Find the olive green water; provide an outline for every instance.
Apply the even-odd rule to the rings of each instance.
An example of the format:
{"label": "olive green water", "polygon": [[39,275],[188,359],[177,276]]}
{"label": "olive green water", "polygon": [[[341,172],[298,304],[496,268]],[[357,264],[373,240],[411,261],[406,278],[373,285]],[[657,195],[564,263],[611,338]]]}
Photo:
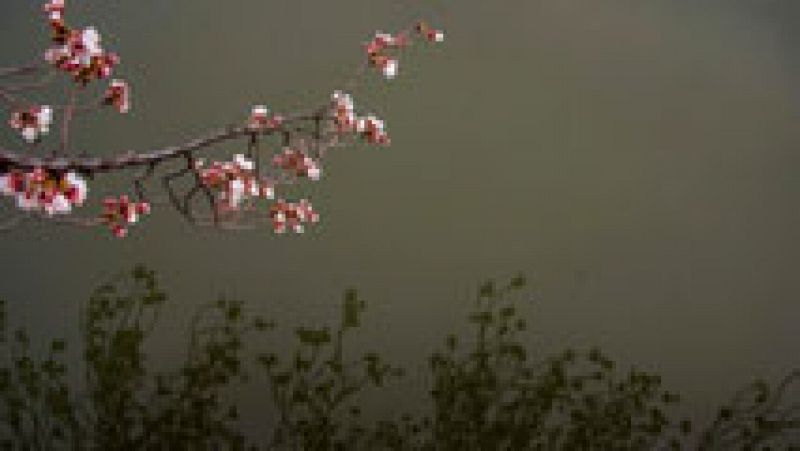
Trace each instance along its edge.
{"label": "olive green water", "polygon": [[[324,221],[305,236],[273,237],[268,231],[228,233],[192,229],[173,212],[161,208],[120,242],[100,231],[38,225],[0,234],[2,275],[0,290],[14,322],[28,325],[35,334],[74,336],[79,310],[91,287],[108,275],[142,261],[156,269],[175,298],[161,320],[170,327],[160,333],[153,353],[166,364],[184,345],[185,313],[222,291],[240,297],[285,323],[315,323],[336,315],[342,289],[356,285],[371,307],[362,339],[412,369],[445,332],[459,327],[469,298],[479,280],[523,270],[534,283],[531,340],[546,349],[598,344],[624,364],[634,364],[662,373],[668,386],[686,395],[688,412],[703,417],[738,386],[755,377],[775,378],[800,365],[797,352],[798,294],[800,159],[800,5],[792,1],[548,1],[374,2],[155,0],[100,2],[74,0],[68,13],[72,23],[97,25],[107,46],[123,56],[118,75],[130,80],[134,91],[132,114],[122,118],[110,113],[76,124],[73,146],[96,154],[169,145],[244,115],[255,102],[283,110],[324,101],[362,58],[360,44],[376,29],[393,30],[423,15],[447,29],[445,44],[403,58],[398,79],[388,83],[372,77],[354,100],[385,118],[394,142],[390,149],[344,148],[331,152],[322,181],[309,188]],[[38,2],[4,0],[0,9],[0,67],[28,61],[47,45]],[[413,396],[378,401],[389,407],[413,405]],[[5,148],[22,145],[6,130],[0,138]]]}

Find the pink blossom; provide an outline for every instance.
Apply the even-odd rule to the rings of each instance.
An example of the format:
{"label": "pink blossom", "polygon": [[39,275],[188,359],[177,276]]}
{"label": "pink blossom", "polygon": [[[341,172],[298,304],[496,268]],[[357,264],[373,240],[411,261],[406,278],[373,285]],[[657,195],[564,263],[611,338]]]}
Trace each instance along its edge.
{"label": "pink blossom", "polygon": [[332,112],[337,130],[341,133],[345,133],[351,131],[355,125],[355,120],[354,103],[350,94],[336,90],[332,95]]}
{"label": "pink blossom", "polygon": [[280,234],[285,232],[287,226],[292,228],[295,233],[304,233],[304,224],[310,222],[315,223],[319,221],[319,215],[313,209],[312,205],[305,198],[296,203],[291,203],[281,199],[273,204],[270,209],[270,217],[272,218],[273,232]]}
{"label": "pink blossom", "polygon": [[320,163],[309,157],[301,151],[288,147],[284,147],[282,153],[273,156],[273,165],[282,169],[294,172],[296,176],[307,176],[313,180],[318,180],[321,175],[321,170]]}
{"label": "pink blossom", "polygon": [[275,190],[274,186],[270,181],[265,180],[261,182],[259,190],[259,196],[269,199],[274,199],[275,195]]}
{"label": "pink blossom", "polygon": [[51,0],[43,6],[43,11],[47,14],[50,21],[59,21],[63,20],[63,14],[65,5],[63,0]]}
{"label": "pink blossom", "polygon": [[268,119],[269,110],[266,106],[262,105],[256,105],[252,107],[249,119],[248,120],[248,127],[255,130],[261,129],[267,125]]}
{"label": "pink blossom", "polygon": [[106,104],[112,105],[121,113],[127,113],[130,109],[130,88],[128,83],[122,80],[113,79],[106,91],[104,100]]}
{"label": "pink blossom", "polygon": [[372,40],[365,45],[365,50],[367,54],[369,63],[378,68],[386,79],[391,79],[395,78],[398,72],[399,62],[397,58],[390,55],[391,50],[403,48],[409,44],[409,38],[405,32],[401,32],[396,36],[386,33],[377,31]]}
{"label": "pink blossom", "polygon": [[146,202],[134,202],[126,195],[122,195],[117,198],[111,197],[104,199],[103,204],[103,212],[101,217],[114,235],[119,238],[123,238],[127,236],[128,230],[128,225],[138,222],[139,217],[150,213],[151,209],[150,204]]}
{"label": "pink blossom", "polygon": [[385,130],[384,122],[373,115],[369,115],[358,119],[356,123],[356,131],[366,139],[368,143],[386,145],[390,143],[389,137]]}
{"label": "pink blossom", "polygon": [[8,122],[9,126],[13,129],[18,130],[25,141],[31,143],[38,140],[39,136],[48,133],[53,119],[53,111],[51,107],[47,105],[35,106],[24,110],[13,112],[11,117]]}
{"label": "pink blossom", "polygon": [[392,79],[396,77],[398,69],[398,60],[393,58],[387,58],[383,63],[381,67],[384,77],[388,79]]}
{"label": "pink blossom", "polygon": [[73,206],[82,206],[87,196],[87,183],[80,175],[71,171],[64,174],[50,174],[38,167],[29,172],[14,171],[0,175],[0,194],[7,196],[12,196],[16,197],[18,207],[28,211],[40,211],[50,215],[71,213]]}
{"label": "pink blossom", "polygon": [[203,161],[196,161],[194,166],[198,169],[201,180],[204,185],[217,191],[217,195],[224,210],[238,210],[243,202],[254,197],[274,197],[274,189],[270,183],[266,181],[267,186],[261,185],[255,176],[255,163],[243,154],[235,154],[231,161],[213,162],[206,168]]}
{"label": "pink blossom", "polygon": [[59,69],[70,74],[75,81],[85,85],[93,79],[102,79],[110,77],[113,69],[119,62],[119,58],[116,54],[104,51],[101,45],[101,36],[97,29],[90,26],[81,30],[68,28],[63,22],[63,3],[52,2],[45,5],[45,9],[50,15],[54,46],[46,50],[44,54],[45,60]]}

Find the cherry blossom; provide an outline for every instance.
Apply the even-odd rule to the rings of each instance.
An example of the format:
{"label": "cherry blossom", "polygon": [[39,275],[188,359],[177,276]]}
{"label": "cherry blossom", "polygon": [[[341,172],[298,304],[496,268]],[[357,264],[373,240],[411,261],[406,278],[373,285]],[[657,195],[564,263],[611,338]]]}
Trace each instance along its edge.
{"label": "cherry blossom", "polygon": [[342,134],[353,132],[365,138],[369,144],[374,144],[387,145],[391,142],[385,129],[385,124],[383,120],[379,119],[373,115],[368,115],[364,117],[357,116],[354,109],[354,103],[351,95],[337,90],[331,95],[332,103],[331,109],[334,123],[338,132]]}
{"label": "cherry blossom", "polygon": [[26,110],[14,112],[8,122],[11,128],[19,131],[24,140],[30,143],[36,141],[40,135],[48,133],[53,119],[53,111],[51,107],[47,105],[34,106]]}
{"label": "cherry blossom", "polygon": [[130,109],[130,88],[128,83],[122,80],[113,79],[111,82],[105,93],[104,103],[112,105],[121,113],[127,113]]}
{"label": "cherry blossom", "polygon": [[364,136],[369,143],[374,144],[388,145],[390,143],[390,139],[388,135],[385,131],[384,121],[379,119],[373,115],[370,115],[363,118],[359,118],[356,122],[356,131]]}
{"label": "cherry blossom", "polygon": [[131,201],[127,195],[121,195],[117,198],[109,197],[103,200],[103,211],[101,218],[115,236],[119,238],[123,238],[127,236],[128,230],[128,225],[138,222],[140,216],[149,214],[151,210],[149,202],[137,202]]}
{"label": "cherry blossom", "polygon": [[110,76],[114,67],[119,63],[119,58],[115,53],[105,52],[100,45],[100,36],[96,29],[91,26],[83,30],[68,30],[64,39],[65,43],[48,49],[45,53],[45,60],[59,69],[71,74],[75,81],[85,85],[93,79],[104,79]]}
{"label": "cherry blossom", "polygon": [[264,129],[273,129],[278,127],[282,124],[284,120],[283,116],[277,114],[269,115],[269,109],[263,105],[256,105],[252,107],[250,115],[247,122],[247,127],[251,130],[256,131]]}
{"label": "cherry blossom", "polygon": [[331,95],[332,103],[332,112],[337,130],[341,133],[349,132],[353,130],[355,126],[356,118],[354,110],[354,103],[350,94],[337,90]]}
{"label": "cherry blossom", "polygon": [[408,43],[408,39],[404,33],[394,36],[390,34],[378,31],[370,42],[365,45],[365,50],[367,54],[369,63],[381,70],[385,78],[392,79],[396,77],[398,69],[399,61],[395,58],[387,55],[387,50],[405,47]]}
{"label": "cherry blossom", "polygon": [[418,22],[415,26],[415,30],[427,40],[430,42],[435,42],[439,43],[444,41],[444,32],[441,30],[435,29],[425,22]]}
{"label": "cherry blossom", "polygon": [[[377,31],[372,39],[364,45],[369,64],[374,67],[378,68],[386,79],[392,79],[397,76],[399,68],[399,60],[392,53],[409,45],[410,41],[409,37],[405,32],[401,32],[396,35],[389,34],[381,31]],[[440,30],[431,28],[426,22],[418,22],[415,26],[415,31],[429,42],[443,42],[444,38],[444,33]]]}
{"label": "cherry blossom", "polygon": [[319,180],[322,171],[319,163],[301,151],[288,147],[284,147],[282,153],[276,154],[273,158],[273,165],[282,169],[292,171],[299,177],[306,176],[314,181]]}
{"label": "cherry blossom", "polygon": [[88,190],[86,182],[79,174],[72,172],[56,175],[49,174],[40,168],[27,172],[13,171],[0,175],[0,194],[16,198],[18,208],[27,211],[40,211],[50,215],[71,213],[73,206],[82,206],[86,199]]}
{"label": "cherry blossom", "polygon": [[319,214],[314,211],[312,206],[308,200],[303,199],[296,203],[287,202],[282,199],[278,199],[270,208],[270,217],[272,218],[273,232],[280,234],[285,233],[287,227],[289,227],[296,233],[303,233],[305,229],[304,224],[309,222],[314,223],[319,222]]}
{"label": "cherry blossom", "polygon": [[260,187],[260,191],[259,196],[263,198],[270,199],[275,199],[275,187],[273,183],[267,180],[263,180]]}
{"label": "cherry blossom", "polygon": [[[222,210],[238,210],[241,203],[251,198],[274,199],[275,193],[274,184],[267,180],[256,180],[254,173],[254,162],[241,154],[235,154],[230,162],[212,162],[207,168],[204,161],[196,161],[204,186],[217,190]],[[275,233],[284,233],[288,227],[296,233],[304,233],[304,223],[319,221],[319,216],[306,199],[292,204],[281,199],[271,206],[269,211]],[[282,154],[276,156],[273,163],[282,168],[293,170],[313,178],[319,176],[320,170],[314,161],[300,151],[286,147]]]}
{"label": "cherry blossom", "polygon": [[55,46],[45,50],[44,59],[57,68],[71,74],[76,82],[86,85],[93,79],[104,79],[110,77],[113,69],[119,62],[119,57],[114,53],[104,51],[101,45],[101,36],[97,29],[91,26],[82,29],[72,29],[67,26],[64,20],[64,10],[65,6],[63,0],[51,0],[42,7],[48,15],[52,33],[52,40]]}
{"label": "cherry blossom", "polygon": [[266,106],[262,105],[256,105],[252,107],[250,116],[248,120],[248,127],[254,130],[262,129],[267,123],[269,110]]}
{"label": "cherry blossom", "polygon": [[43,11],[48,14],[48,18],[51,22],[59,22],[63,20],[63,14],[65,5],[63,0],[51,0],[43,6]]}
{"label": "cherry blossom", "polygon": [[274,198],[274,185],[267,180],[257,181],[254,162],[241,154],[235,154],[232,161],[222,162],[213,162],[206,168],[203,160],[196,161],[196,167],[199,172],[203,185],[217,191],[221,203],[220,207],[224,210],[238,210],[243,201],[255,197]]}

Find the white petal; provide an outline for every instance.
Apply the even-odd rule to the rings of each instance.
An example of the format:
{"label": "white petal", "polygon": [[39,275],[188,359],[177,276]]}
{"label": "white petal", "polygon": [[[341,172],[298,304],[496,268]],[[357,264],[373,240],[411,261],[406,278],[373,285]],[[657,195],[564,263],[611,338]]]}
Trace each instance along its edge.
{"label": "white petal", "polygon": [[398,69],[398,62],[394,59],[389,59],[383,69],[384,76],[388,79],[392,79],[396,77]]}
{"label": "white petal", "polygon": [[69,201],[62,194],[58,194],[54,196],[53,201],[51,205],[52,211],[54,213],[68,213],[72,210]]}
{"label": "white petal", "polygon": [[36,137],[36,129],[31,127],[25,127],[22,131],[22,136],[27,142],[31,142],[35,141]]}
{"label": "white petal", "polygon": [[10,184],[10,178],[8,175],[4,174],[0,174],[0,194],[8,195],[12,194],[12,192]]}
{"label": "white petal", "polygon": [[43,105],[38,115],[38,118],[40,122],[44,123],[49,125],[52,121],[53,111],[51,107],[47,105]]}

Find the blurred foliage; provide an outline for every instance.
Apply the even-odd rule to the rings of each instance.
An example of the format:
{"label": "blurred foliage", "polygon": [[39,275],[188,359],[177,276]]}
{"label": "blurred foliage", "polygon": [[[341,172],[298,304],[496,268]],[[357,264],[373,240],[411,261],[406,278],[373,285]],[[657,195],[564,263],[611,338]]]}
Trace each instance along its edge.
{"label": "blurred foliage", "polygon": [[[139,266],[96,288],[82,314],[82,366],[67,370],[67,342],[53,339],[44,350],[37,351],[24,329],[8,330],[4,304],[0,302],[0,347],[4,360],[0,369],[0,439],[3,449],[291,449],[314,450],[391,449],[395,450],[620,449],[770,449],[775,443],[798,449],[789,443],[800,427],[799,405],[784,402],[800,377],[795,371],[773,386],[759,380],[739,391],[706,428],[695,428],[688,419],[674,420],[673,409],[680,396],[662,388],[660,376],[633,368],[623,372],[599,349],[565,351],[535,359],[522,337],[528,325],[511,295],[525,290],[527,280],[520,274],[501,286],[490,280],[479,286],[473,311],[468,316],[471,334],[447,336],[442,347],[431,354],[427,362],[432,381],[423,413],[379,420],[364,417],[366,396],[379,397],[381,388],[404,374],[375,351],[355,353],[347,345],[361,323],[366,303],[353,288],[344,293],[339,321],[334,327],[294,328],[293,345],[274,338],[275,324],[247,311],[243,302],[223,298],[199,308],[191,319],[186,353],[175,369],[158,371],[148,368],[144,345],[158,323],[159,312],[168,298],[152,270]],[[272,401],[259,420],[273,437],[267,444],[249,443],[232,392],[247,383],[267,392]]]}

